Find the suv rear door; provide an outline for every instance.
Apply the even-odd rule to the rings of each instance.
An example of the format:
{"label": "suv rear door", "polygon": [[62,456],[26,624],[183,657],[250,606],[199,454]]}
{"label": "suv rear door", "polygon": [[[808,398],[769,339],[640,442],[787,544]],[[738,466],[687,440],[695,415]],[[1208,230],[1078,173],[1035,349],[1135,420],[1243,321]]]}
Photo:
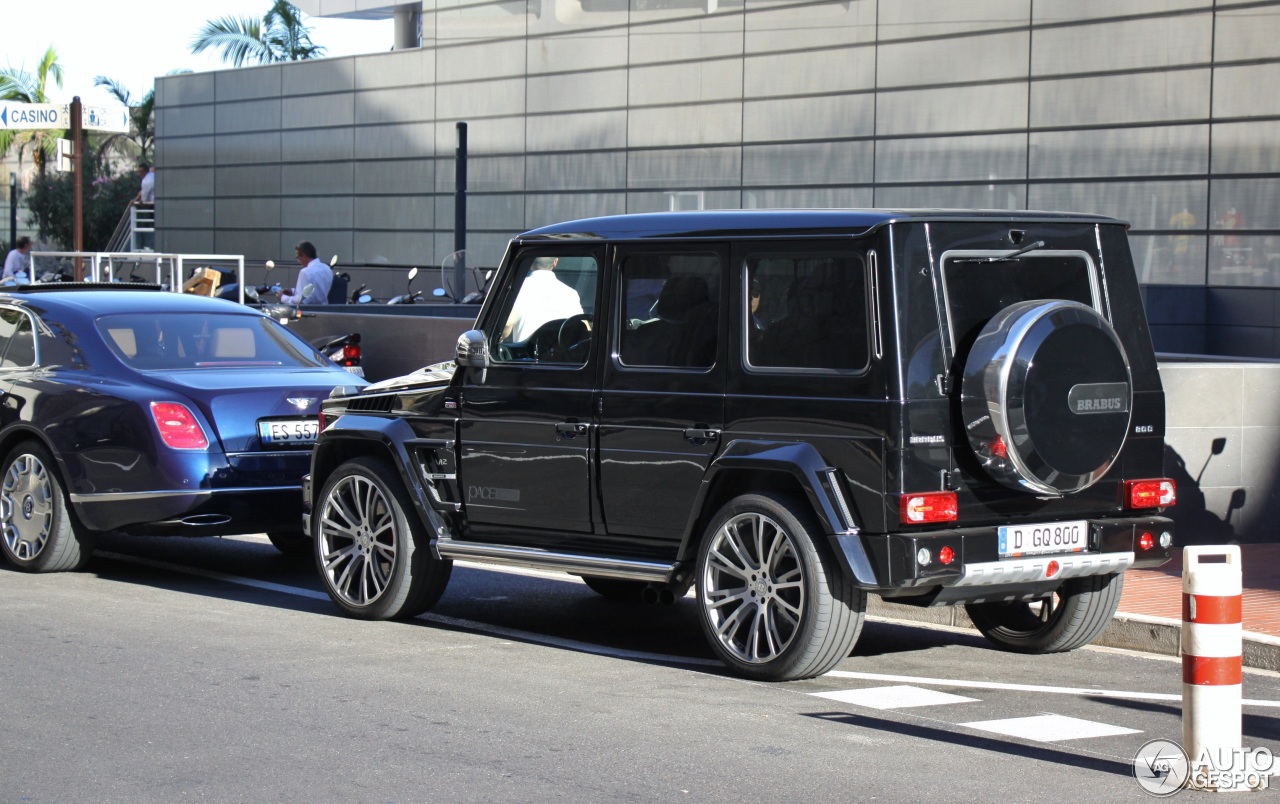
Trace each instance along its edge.
{"label": "suv rear door", "polygon": [[625,245],[615,249],[610,358],[603,367],[599,422],[599,478],[605,522],[610,535],[650,536],[656,549],[678,546],[707,467],[721,445],[725,381],[725,308],[727,244]]}

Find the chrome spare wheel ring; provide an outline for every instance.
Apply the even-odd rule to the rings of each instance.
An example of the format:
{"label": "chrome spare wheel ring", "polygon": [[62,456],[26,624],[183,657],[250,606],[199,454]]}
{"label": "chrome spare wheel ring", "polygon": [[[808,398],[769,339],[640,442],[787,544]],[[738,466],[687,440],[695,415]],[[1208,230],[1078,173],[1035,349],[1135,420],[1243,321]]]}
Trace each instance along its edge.
{"label": "chrome spare wheel ring", "polygon": [[319,522],[320,551],[326,581],[334,592],[348,604],[358,607],[367,606],[379,599],[386,590],[395,568],[397,554],[396,525],[394,513],[383,491],[365,476],[353,475],[340,480],[325,499]]}
{"label": "chrome spare wheel ring", "polygon": [[770,517],[757,513],[745,513],[730,518],[713,535],[702,571],[702,604],[713,630],[724,647],[744,662],[758,664],[775,659],[790,645],[800,626],[805,606],[804,573],[792,535]]}
{"label": "chrome spare wheel ring", "polygon": [[3,528],[3,537],[10,554],[22,561],[34,560],[48,543],[53,525],[53,485],[46,468],[39,459],[30,454],[23,454],[13,461],[6,472],[0,494],[0,524]]}

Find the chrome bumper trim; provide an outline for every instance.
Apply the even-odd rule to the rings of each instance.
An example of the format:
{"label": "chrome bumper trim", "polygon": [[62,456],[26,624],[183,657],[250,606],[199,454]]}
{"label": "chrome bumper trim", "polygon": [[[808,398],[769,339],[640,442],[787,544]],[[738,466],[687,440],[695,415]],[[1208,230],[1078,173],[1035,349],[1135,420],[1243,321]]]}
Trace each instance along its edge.
{"label": "chrome bumper trim", "polygon": [[[1134,564],[1135,556],[1133,552],[1116,553],[1048,555],[966,565],[960,578],[945,585],[958,587],[1007,585],[1059,580],[1087,576],[1122,572]],[[1050,561],[1056,561],[1061,567],[1060,571],[1052,577],[1046,577],[1046,569]]]}
{"label": "chrome bumper trim", "polygon": [[272,487],[246,487],[206,489],[124,492],[82,493],[73,493],[69,495],[70,501],[75,504],[103,502],[125,502],[139,500],[152,500],[170,498],[206,497],[225,494],[252,494],[264,492],[297,491],[301,487],[295,485]]}

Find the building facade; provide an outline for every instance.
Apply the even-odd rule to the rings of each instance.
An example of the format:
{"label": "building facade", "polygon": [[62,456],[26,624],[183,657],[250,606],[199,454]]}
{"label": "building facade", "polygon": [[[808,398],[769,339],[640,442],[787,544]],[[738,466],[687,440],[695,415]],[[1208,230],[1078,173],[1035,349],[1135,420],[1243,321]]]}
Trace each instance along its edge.
{"label": "building facade", "polygon": [[[1210,307],[1209,289],[1249,289],[1248,299],[1270,299],[1268,327],[1280,327],[1280,174],[1280,3],[1213,0],[627,0],[435,0],[398,7],[390,0],[310,0],[299,7],[327,16],[397,16],[396,50],[372,55],[164,77],[157,80],[158,225],[163,250],[243,253],[254,259],[278,258],[306,238],[350,264],[404,269],[438,264],[453,250],[456,123],[466,121],[469,137],[467,246],[471,265],[496,265],[511,234],[553,221],[604,214],[692,208],[815,207],[964,207],[1073,210],[1111,214],[1130,221],[1135,258],[1145,285],[1177,287],[1160,301],[1174,318]],[[1280,344],[1269,330],[1268,350]]]}

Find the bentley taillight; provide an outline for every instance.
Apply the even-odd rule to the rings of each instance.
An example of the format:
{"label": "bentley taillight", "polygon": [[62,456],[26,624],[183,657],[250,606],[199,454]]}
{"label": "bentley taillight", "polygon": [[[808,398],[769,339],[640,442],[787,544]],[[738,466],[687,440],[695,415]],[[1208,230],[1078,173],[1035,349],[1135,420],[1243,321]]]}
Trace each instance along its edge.
{"label": "bentley taillight", "polygon": [[177,449],[205,449],[208,445],[208,440],[199,423],[191,411],[184,404],[171,402],[152,402],[150,406],[153,417],[162,439],[167,446]]}

